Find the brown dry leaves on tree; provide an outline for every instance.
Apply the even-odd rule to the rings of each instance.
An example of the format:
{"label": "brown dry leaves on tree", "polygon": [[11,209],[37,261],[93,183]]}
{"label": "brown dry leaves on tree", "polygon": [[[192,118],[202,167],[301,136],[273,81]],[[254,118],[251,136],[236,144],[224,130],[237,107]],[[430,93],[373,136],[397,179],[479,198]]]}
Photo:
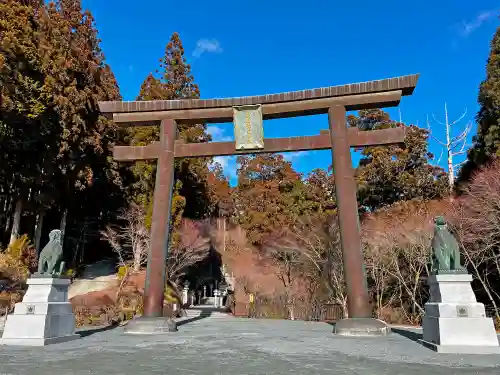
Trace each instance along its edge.
{"label": "brown dry leaves on tree", "polygon": [[[430,242],[432,237],[432,218],[447,211],[446,202],[413,200],[408,202],[403,202],[365,217],[363,224],[363,230],[364,248],[368,280],[377,314],[385,319],[413,323],[418,323],[424,311],[423,306],[427,299],[427,287],[424,282],[429,273],[429,268],[431,252]],[[384,316],[387,312],[393,316]]]}
{"label": "brown dry leaves on tree", "polygon": [[461,245],[466,266],[480,283],[482,291],[495,311],[496,316],[500,316],[500,281],[500,249],[500,160],[495,160],[492,164],[476,173],[469,184],[463,190],[463,195],[455,200],[450,217],[453,228]]}

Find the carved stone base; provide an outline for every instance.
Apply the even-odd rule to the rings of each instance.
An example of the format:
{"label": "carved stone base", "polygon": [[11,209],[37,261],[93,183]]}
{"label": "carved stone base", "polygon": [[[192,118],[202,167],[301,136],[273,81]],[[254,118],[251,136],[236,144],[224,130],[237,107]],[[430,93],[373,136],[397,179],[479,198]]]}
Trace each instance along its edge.
{"label": "carved stone base", "polygon": [[384,322],[380,320],[372,318],[350,318],[346,319],[342,319],[336,323],[333,332],[334,334],[344,336],[370,337],[371,336],[387,336],[390,332],[390,327]]}
{"label": "carved stone base", "polygon": [[445,353],[470,354],[479,354],[500,353],[500,347],[492,319],[486,317],[484,305],[477,302],[471,286],[472,276],[467,274],[441,274],[429,277],[428,281],[430,288],[430,299],[425,305],[425,315],[422,322],[423,334],[422,344],[427,347],[438,352]]}
{"label": "carved stone base", "polygon": [[159,334],[163,334],[178,331],[177,324],[174,319],[162,317],[137,317],[130,321],[124,328],[124,333],[129,334],[154,335]]}
{"label": "carved stone base", "polygon": [[39,346],[68,341],[81,337],[75,334],[75,321],[72,306],[67,297],[70,280],[51,277],[38,277],[27,279],[28,289],[21,303],[17,303],[13,314],[7,316],[3,334],[0,344],[6,345]]}

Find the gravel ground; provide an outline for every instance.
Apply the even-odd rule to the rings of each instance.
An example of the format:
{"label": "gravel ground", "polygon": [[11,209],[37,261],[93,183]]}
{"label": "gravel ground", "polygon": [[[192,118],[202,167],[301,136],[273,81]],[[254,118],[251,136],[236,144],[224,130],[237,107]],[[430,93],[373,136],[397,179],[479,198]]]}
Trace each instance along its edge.
{"label": "gravel ground", "polygon": [[0,375],[27,374],[46,375],[54,373],[68,375],[93,374],[180,374],[227,375],[260,374],[264,375],[305,374],[367,374],[371,375],[394,374],[414,375],[421,374],[500,374],[500,355],[463,355],[437,354],[421,346],[415,341],[418,337],[418,331],[402,329],[386,338],[349,338],[333,336],[331,326],[325,323],[314,323],[295,321],[218,318],[209,317],[178,326],[179,332],[156,336],[132,336],[123,334],[123,328],[80,331],[83,338],[75,341],[38,348],[19,348],[3,346],[0,351]]}

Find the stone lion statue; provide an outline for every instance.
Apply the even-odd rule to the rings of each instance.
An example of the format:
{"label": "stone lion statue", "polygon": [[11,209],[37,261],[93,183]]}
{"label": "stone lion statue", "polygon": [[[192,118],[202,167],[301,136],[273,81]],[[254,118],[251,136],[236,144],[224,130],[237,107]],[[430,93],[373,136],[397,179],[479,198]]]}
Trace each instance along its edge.
{"label": "stone lion statue", "polygon": [[55,275],[60,276],[64,269],[65,264],[62,260],[63,251],[61,241],[61,232],[58,228],[49,232],[49,241],[45,247],[42,250],[39,256],[38,270],[38,274],[43,275]]}
{"label": "stone lion statue", "polygon": [[432,249],[432,265],[431,270],[433,274],[454,273],[466,273],[465,269],[460,262],[460,251],[458,243],[455,237],[451,234],[443,217],[439,216],[434,219],[435,226],[434,229],[434,236],[431,243]]}

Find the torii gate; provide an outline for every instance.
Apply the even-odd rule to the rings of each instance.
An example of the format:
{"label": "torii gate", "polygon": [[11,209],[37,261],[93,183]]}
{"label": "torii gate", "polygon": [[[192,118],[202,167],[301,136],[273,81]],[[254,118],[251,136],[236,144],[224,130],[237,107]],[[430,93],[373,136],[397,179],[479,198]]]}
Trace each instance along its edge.
{"label": "torii gate", "polygon": [[[356,330],[364,332],[376,328],[386,332],[372,317],[372,310],[369,301],[360,236],[356,189],[351,159],[350,148],[374,145],[386,145],[404,142],[404,127],[370,131],[361,131],[356,128],[347,128],[345,111],[398,106],[402,95],[412,95],[418,79],[417,74],[388,79],[277,94],[234,98],[115,102],[99,102],[101,113],[113,118],[114,122],[128,126],[161,125],[160,141],[146,146],[116,146],[113,151],[114,159],[121,161],[129,161],[149,159],[157,159],[157,165],[151,233],[151,244],[148,257],[144,302],[144,318],[162,317],[166,272],[165,261],[167,256],[172,190],[174,179],[174,159],[178,158],[331,149],[334,175],[345,280],[346,281],[349,318],[337,324],[337,332],[342,334],[342,326],[348,331]],[[329,130],[321,131],[319,135],[282,138],[264,138],[263,145],[252,148],[236,147],[234,142],[187,143],[176,139],[178,123],[215,123],[232,122],[238,106],[256,106],[261,114],[260,120],[311,115],[328,113]],[[250,138],[253,131],[248,130]]]}

